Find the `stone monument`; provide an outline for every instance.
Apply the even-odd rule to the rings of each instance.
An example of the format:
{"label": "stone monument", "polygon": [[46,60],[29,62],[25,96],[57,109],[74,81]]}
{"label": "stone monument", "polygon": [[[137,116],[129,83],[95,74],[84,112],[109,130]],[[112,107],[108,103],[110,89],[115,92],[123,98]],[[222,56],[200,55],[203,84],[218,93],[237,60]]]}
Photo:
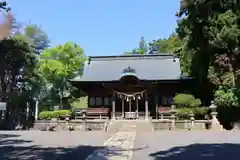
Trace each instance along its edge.
{"label": "stone monument", "polygon": [[224,130],[222,126],[218,120],[217,118],[217,114],[218,114],[216,110],[217,108],[217,107],[212,100],[210,107],[209,105],[209,107],[211,110],[212,120],[211,121],[212,125],[211,129],[213,130],[217,130],[220,131]]}

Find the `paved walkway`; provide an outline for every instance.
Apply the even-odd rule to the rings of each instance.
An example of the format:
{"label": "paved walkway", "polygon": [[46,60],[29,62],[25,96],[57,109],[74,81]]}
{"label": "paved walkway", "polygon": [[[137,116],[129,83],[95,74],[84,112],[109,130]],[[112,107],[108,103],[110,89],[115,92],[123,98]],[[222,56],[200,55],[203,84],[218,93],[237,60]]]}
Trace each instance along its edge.
{"label": "paved walkway", "polygon": [[86,158],[86,160],[102,160],[100,159],[107,160],[128,160],[132,159],[133,154],[133,150],[136,136],[136,131],[126,131],[130,128],[134,130],[136,127],[136,125],[128,124],[130,125],[125,125],[120,129],[121,131],[117,133],[108,139],[104,144],[105,148],[96,150],[95,152]]}
{"label": "paved walkway", "polygon": [[136,134],[136,132],[119,132],[113,136],[106,141],[104,145],[107,148],[97,150],[91,155],[86,158],[86,160],[99,160],[103,159],[114,160],[127,160],[131,159],[133,154],[133,150]]}

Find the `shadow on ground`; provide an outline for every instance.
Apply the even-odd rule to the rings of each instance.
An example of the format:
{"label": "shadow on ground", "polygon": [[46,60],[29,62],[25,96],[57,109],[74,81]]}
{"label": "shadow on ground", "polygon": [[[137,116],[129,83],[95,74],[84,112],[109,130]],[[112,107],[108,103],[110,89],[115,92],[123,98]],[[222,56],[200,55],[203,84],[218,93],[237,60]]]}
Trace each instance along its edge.
{"label": "shadow on ground", "polygon": [[[105,152],[100,156],[107,156],[122,155],[122,151],[126,151],[124,149],[120,148],[112,147],[96,146],[82,145],[77,147],[71,148],[66,148],[62,147],[56,148],[49,148],[41,146],[34,145],[30,145],[32,141],[27,141],[23,139],[22,140],[20,135],[8,134],[0,134],[0,160],[14,160],[12,159],[21,160],[21,159],[28,160],[79,160],[83,160],[93,153],[96,153],[93,151],[100,150]],[[137,149],[134,150],[140,150],[141,148]],[[102,159],[104,158],[99,158]]]}
{"label": "shadow on ground", "polygon": [[15,159],[20,160],[18,159],[31,160],[41,159],[46,160],[62,160],[69,159],[73,160],[78,159],[85,159],[88,155],[92,153],[97,149],[102,149],[105,147],[95,146],[81,146],[74,148],[46,148],[39,146],[33,145],[29,145],[30,142],[32,142],[32,141],[28,141],[21,139],[20,135],[8,134],[0,134],[0,160],[10,160]]}
{"label": "shadow on ground", "polygon": [[222,143],[224,144],[194,144],[186,146],[176,147],[169,149],[170,150],[156,152],[149,155],[151,157],[155,160],[227,160],[225,159],[234,160],[240,160],[240,144]]}

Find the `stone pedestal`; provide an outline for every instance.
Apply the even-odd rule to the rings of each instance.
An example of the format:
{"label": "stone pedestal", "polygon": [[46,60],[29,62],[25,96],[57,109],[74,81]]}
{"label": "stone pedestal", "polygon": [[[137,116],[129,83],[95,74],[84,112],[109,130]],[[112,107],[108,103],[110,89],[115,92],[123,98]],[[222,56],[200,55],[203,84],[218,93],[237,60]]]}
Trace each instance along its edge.
{"label": "stone pedestal", "polygon": [[194,129],[195,124],[195,120],[194,116],[196,116],[194,114],[190,114],[191,128],[190,126],[191,130]]}
{"label": "stone pedestal", "polygon": [[175,118],[176,118],[175,114],[172,114],[171,117],[172,120],[171,127],[173,130],[175,127]]}
{"label": "stone pedestal", "polygon": [[233,126],[233,130],[235,131],[239,131],[240,129],[240,121],[238,121],[234,123]]}
{"label": "stone pedestal", "polygon": [[218,122],[217,116],[217,112],[213,112],[211,113],[212,117],[212,121],[211,119],[212,126],[211,129],[214,130],[219,130],[219,131],[223,130],[223,128],[219,121]]}

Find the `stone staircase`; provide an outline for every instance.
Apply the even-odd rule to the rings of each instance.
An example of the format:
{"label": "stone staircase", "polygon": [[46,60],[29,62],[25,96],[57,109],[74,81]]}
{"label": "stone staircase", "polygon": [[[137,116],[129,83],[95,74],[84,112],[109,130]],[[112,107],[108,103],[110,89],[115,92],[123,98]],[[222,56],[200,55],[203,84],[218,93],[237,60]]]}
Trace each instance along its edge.
{"label": "stone staircase", "polygon": [[108,127],[107,131],[110,132],[115,133],[123,131],[128,131],[145,132],[151,132],[153,131],[153,127],[152,126],[151,121],[145,120],[111,120],[108,125]]}

